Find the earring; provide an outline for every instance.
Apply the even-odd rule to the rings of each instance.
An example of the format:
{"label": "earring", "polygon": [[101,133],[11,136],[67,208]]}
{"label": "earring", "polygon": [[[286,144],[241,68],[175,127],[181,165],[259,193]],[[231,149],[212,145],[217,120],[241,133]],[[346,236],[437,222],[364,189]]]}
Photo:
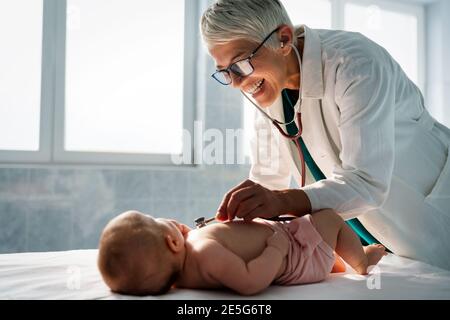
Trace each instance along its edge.
{"label": "earring", "polygon": [[281,48],[284,48],[284,42],[281,42]]}

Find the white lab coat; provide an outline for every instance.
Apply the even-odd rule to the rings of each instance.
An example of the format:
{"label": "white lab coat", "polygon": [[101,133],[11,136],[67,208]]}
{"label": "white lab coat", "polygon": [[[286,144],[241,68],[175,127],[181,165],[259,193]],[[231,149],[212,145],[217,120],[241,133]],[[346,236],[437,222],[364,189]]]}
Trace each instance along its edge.
{"label": "white lab coat", "polygon": [[[301,26],[296,29],[296,35],[305,32],[302,68],[302,107],[303,139],[312,157],[327,178],[318,182],[312,182],[310,172],[306,176],[307,184],[303,189],[310,199],[313,211],[325,208],[333,208],[345,219],[357,217],[371,234],[396,254],[420,260],[450,269],[450,162],[449,158],[450,130],[433,119],[425,108],[421,93],[386,50],[358,33],[329,30],[316,30]],[[256,113],[254,136],[252,140],[252,166],[249,178],[271,189],[284,189],[290,186],[291,178],[300,181],[299,160],[293,143],[282,137],[270,121]],[[272,117],[284,121],[281,94],[273,105],[266,109]]]}

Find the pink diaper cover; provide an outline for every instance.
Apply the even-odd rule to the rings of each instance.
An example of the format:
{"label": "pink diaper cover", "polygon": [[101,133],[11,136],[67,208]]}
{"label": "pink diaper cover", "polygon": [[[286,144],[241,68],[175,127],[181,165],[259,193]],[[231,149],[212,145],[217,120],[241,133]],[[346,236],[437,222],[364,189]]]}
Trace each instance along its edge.
{"label": "pink diaper cover", "polygon": [[259,219],[258,220],[268,225],[275,231],[283,231],[290,240],[290,246],[287,257],[286,268],[282,275],[275,279],[274,283],[282,285],[292,285],[318,282],[324,280],[331,271],[334,265],[335,261],[334,251],[322,238],[314,226],[311,215],[306,215],[287,222],[278,222]]}

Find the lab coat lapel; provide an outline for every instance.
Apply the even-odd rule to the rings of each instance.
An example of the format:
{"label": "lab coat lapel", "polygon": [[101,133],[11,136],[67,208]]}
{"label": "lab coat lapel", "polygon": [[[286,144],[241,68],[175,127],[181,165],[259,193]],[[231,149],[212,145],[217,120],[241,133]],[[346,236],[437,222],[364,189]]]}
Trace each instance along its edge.
{"label": "lab coat lapel", "polygon": [[[303,130],[302,138],[309,152],[314,160],[326,177],[330,177],[335,165],[340,163],[339,156],[339,149],[336,145],[340,145],[339,138],[339,134],[337,128],[331,129],[336,124],[335,113],[330,110],[325,110],[323,101],[324,93],[324,89],[322,59],[322,51],[320,39],[318,33],[304,25],[296,28],[296,34],[305,33],[302,67],[301,81],[302,85],[302,91],[301,95],[303,100],[301,109]],[[294,150],[290,150],[292,155]]]}
{"label": "lab coat lapel", "polygon": [[299,26],[294,33],[298,36],[304,32],[304,42],[301,79],[302,93],[302,99],[322,99],[324,95],[323,73],[322,62],[322,51],[320,39],[318,35],[314,30],[310,29],[304,25]]}

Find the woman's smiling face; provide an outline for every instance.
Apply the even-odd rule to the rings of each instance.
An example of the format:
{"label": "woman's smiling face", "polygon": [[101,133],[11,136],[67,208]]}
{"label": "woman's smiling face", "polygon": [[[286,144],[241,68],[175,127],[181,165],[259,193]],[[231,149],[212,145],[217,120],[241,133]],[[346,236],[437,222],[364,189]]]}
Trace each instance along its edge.
{"label": "woman's smiling face", "polygon": [[[256,53],[250,61],[254,68],[253,73],[248,76],[240,77],[231,72],[232,81],[231,85],[251,95],[261,107],[267,107],[272,105],[282,90],[286,87],[287,79],[287,67],[285,55],[277,50],[273,50],[263,46]],[[212,46],[209,50],[210,55],[215,59],[217,70],[225,69],[231,64],[237,61],[247,58],[255,49],[258,45],[258,43],[243,39],[236,39],[223,44],[219,44]]]}

